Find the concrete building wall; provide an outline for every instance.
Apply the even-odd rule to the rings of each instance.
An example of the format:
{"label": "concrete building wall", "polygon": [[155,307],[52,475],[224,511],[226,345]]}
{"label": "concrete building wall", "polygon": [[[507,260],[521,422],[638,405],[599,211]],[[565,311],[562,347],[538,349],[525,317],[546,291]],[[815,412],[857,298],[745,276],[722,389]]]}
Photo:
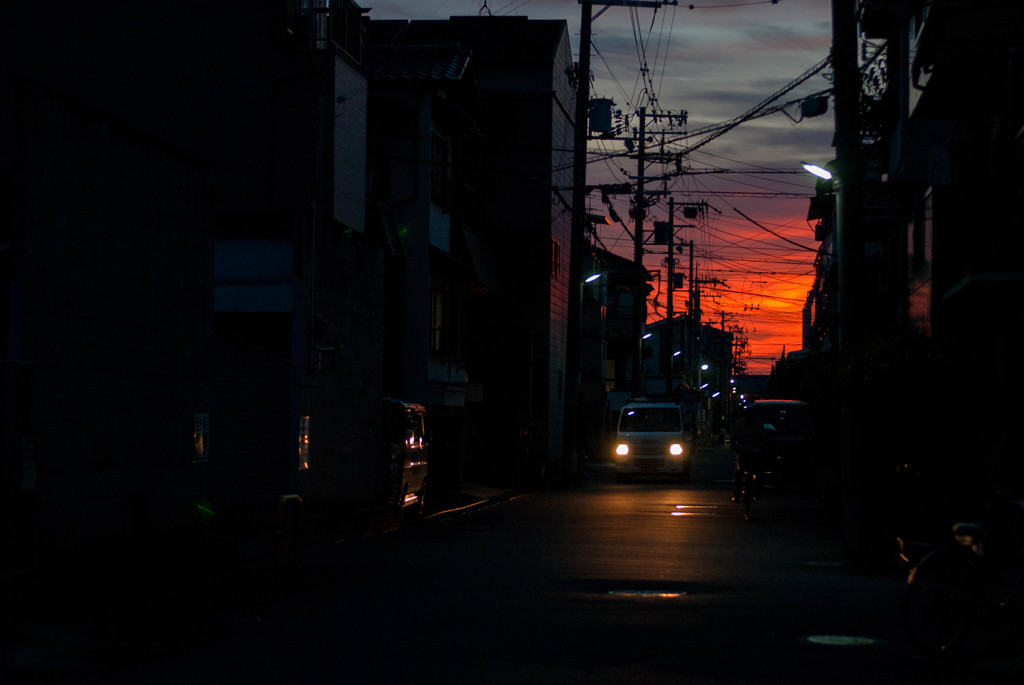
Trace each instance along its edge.
{"label": "concrete building wall", "polygon": [[560,261],[550,279],[549,314],[550,325],[548,383],[548,459],[559,463],[563,456],[566,398],[566,378],[570,290],[569,273],[569,261],[571,250],[571,208],[564,205],[559,198],[569,197],[560,189],[571,188],[574,140],[574,117],[573,113],[575,91],[569,80],[572,56],[567,32],[563,32],[555,48],[551,68],[552,99],[551,106],[550,146],[551,154],[551,240],[559,246]]}
{"label": "concrete building wall", "polygon": [[[308,471],[298,473],[297,488],[311,510],[380,504],[380,401],[382,396],[384,291],[380,284],[385,276],[382,252],[360,234],[329,225],[318,233],[316,285],[311,294],[311,308],[300,327],[309,333],[302,350],[308,350],[308,361],[295,369],[298,394],[302,398],[296,411],[297,416],[310,416],[310,461]],[[339,263],[336,257],[343,253],[351,262]],[[301,273],[311,276],[304,268]]]}

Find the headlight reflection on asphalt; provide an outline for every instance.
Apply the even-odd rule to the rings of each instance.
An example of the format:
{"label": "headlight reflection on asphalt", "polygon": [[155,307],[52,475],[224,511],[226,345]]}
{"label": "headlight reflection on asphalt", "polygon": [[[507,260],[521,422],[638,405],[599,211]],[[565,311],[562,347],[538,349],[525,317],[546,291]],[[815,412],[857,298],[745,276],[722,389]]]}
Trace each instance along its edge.
{"label": "headlight reflection on asphalt", "polygon": [[607,593],[612,596],[656,598],[679,598],[684,596],[688,593],[681,591],[640,590],[612,590]]}
{"label": "headlight reflection on asphalt", "polygon": [[688,517],[701,516],[706,517],[716,515],[717,505],[698,505],[676,504],[669,515],[677,517]]}

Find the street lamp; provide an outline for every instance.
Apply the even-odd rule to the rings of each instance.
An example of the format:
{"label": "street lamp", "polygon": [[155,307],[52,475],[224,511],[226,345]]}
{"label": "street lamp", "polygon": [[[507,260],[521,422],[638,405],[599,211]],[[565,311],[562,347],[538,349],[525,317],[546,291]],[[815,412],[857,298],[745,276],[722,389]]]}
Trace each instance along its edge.
{"label": "street lamp", "polygon": [[827,180],[831,180],[833,177],[833,173],[826,168],[821,166],[805,162],[801,162],[803,168],[810,173],[820,178]]}

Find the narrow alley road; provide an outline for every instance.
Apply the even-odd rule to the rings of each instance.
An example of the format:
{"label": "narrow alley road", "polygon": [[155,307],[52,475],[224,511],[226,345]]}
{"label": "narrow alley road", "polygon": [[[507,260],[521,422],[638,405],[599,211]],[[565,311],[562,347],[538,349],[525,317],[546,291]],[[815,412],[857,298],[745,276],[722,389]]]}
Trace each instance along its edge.
{"label": "narrow alley road", "polygon": [[852,683],[998,682],[948,672],[912,654],[899,623],[900,579],[857,574],[845,565],[837,533],[820,522],[812,498],[797,492],[772,490],[756,503],[753,521],[744,521],[739,506],[730,502],[728,454],[714,450],[701,455],[689,484],[646,482],[618,485],[598,477],[567,489],[554,489],[423,521],[390,533],[309,549],[299,572],[286,584],[213,598],[201,615],[174,617],[175,626],[150,642],[141,636],[122,655],[77,678],[74,682],[108,683]]}

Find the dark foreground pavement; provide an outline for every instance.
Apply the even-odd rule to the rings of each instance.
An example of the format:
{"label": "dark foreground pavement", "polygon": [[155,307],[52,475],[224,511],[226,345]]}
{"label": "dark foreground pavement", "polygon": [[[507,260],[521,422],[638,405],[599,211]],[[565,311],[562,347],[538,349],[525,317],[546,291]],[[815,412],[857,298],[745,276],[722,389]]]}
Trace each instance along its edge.
{"label": "dark foreground pavement", "polygon": [[422,517],[408,514],[400,521],[392,508],[368,508],[327,516],[308,516],[301,526],[278,531],[267,525],[236,525],[216,533],[200,547],[164,540],[137,540],[134,545],[61,560],[44,572],[23,570],[0,575],[0,684],[77,683],[83,676],[172,657],[181,631],[206,612],[209,605],[243,607],[254,597],[289,593],[288,586],[299,573],[310,573],[310,564],[317,564],[317,549],[350,539],[385,534],[402,526],[414,526],[517,496],[514,490],[469,484],[458,490],[432,493]]}
{"label": "dark foreground pavement", "polygon": [[[0,606],[6,611],[0,630],[0,683],[51,683],[104,682],[103,675],[175,659],[200,632],[211,611],[244,613],[257,597],[262,604],[291,597],[298,583],[308,586],[329,576],[328,570],[345,546],[333,543],[385,533],[396,528],[393,512],[368,509],[340,520],[307,522],[303,544],[292,546],[293,530],[277,539],[256,535],[233,540],[232,554],[199,556],[174,555],[173,550],[147,551],[146,560],[126,558],[115,564],[73,563],[42,578],[12,578],[0,587],[6,594]],[[1024,660],[986,663],[968,670],[955,670],[940,662],[920,661],[921,680],[906,684],[996,683],[1024,683]],[[424,521],[408,520],[402,526],[430,525],[434,519],[453,516],[522,495],[512,491],[468,485],[458,492],[436,493],[431,497]],[[814,525],[812,535],[823,548],[823,558],[832,553],[836,564],[844,564],[841,541],[821,535],[822,526]],[[611,481],[611,473],[599,465],[588,472],[589,483]],[[899,578],[885,579],[886,586],[899,591]],[[570,487],[588,487],[587,480]],[[840,638],[823,634],[820,639]]]}

